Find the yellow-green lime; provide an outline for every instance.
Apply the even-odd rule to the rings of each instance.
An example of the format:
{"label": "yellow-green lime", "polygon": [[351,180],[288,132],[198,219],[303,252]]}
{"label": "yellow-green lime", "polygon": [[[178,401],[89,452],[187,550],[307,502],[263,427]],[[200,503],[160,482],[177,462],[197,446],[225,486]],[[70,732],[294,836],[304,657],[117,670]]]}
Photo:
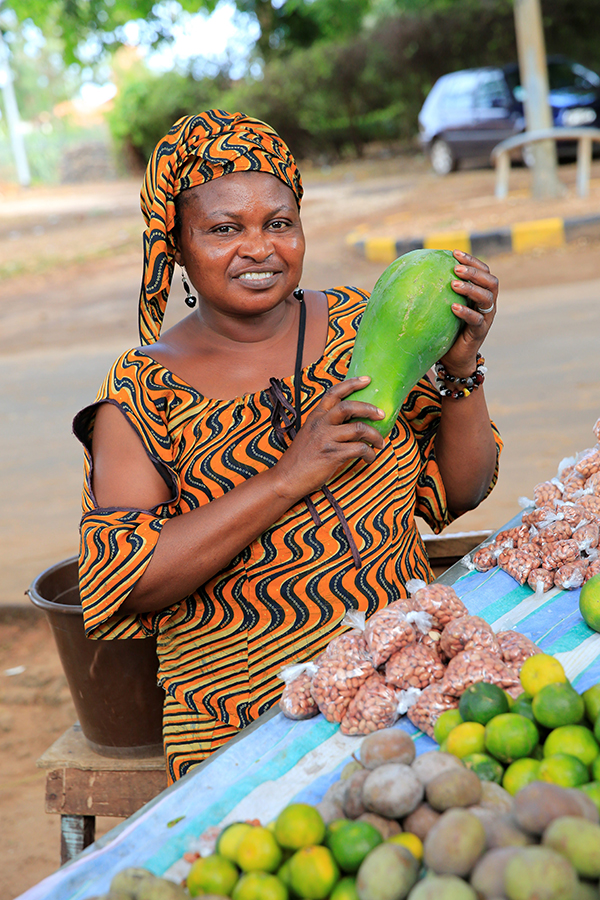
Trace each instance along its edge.
{"label": "yellow-green lime", "polygon": [[576,787],[589,781],[589,774],[588,769],[577,757],[564,753],[559,753],[545,758],[539,763],[538,780],[550,782],[563,787]]}
{"label": "yellow-green lime", "polygon": [[504,713],[493,718],[485,727],[485,748],[487,752],[504,764],[510,764],[516,759],[528,756],[532,753],[539,739],[538,731],[534,723],[523,716],[513,713]]}
{"label": "yellow-green lime", "polygon": [[521,684],[527,695],[534,697],[542,687],[548,684],[568,681],[561,662],[551,655],[542,653],[532,656],[525,660],[520,672],[520,678]]}
{"label": "yellow-green lime", "polygon": [[600,683],[592,686],[582,693],[582,697],[584,701],[586,713],[587,717],[591,723],[594,723],[600,715]]}
{"label": "yellow-green lime", "polygon": [[282,851],[273,834],[269,829],[261,826],[254,826],[250,832],[243,836],[238,847],[237,856],[237,863],[244,872],[254,871],[275,872],[282,863]]}
{"label": "yellow-green lime", "polygon": [[224,857],[216,854],[205,857],[201,857],[194,861],[189,872],[186,880],[188,892],[193,897],[203,894],[217,894],[229,896],[238,880],[239,874],[238,870],[232,862]]}
{"label": "yellow-green lime", "polygon": [[357,891],[354,877],[346,876],[341,879],[335,886],[330,895],[329,900],[359,900],[359,896]]}
{"label": "yellow-green lime", "polygon": [[434,739],[438,744],[442,744],[446,739],[450,731],[459,724],[464,722],[458,708],[446,710],[441,713],[434,725],[434,731],[433,735]]}
{"label": "yellow-green lime", "polygon": [[600,745],[600,715],[599,715],[596,720],[593,726],[593,733],[595,738],[599,743]]}
{"label": "yellow-green lime", "polygon": [[539,780],[538,774],[540,763],[538,760],[526,757],[515,760],[506,769],[501,783],[505,790],[513,796],[520,790],[532,781]]}
{"label": "yellow-green lime", "polygon": [[585,793],[595,804],[600,814],[600,780],[595,780],[578,786],[578,789]]}
{"label": "yellow-green lime", "polygon": [[547,728],[553,729],[557,727],[579,723],[585,714],[585,706],[582,697],[569,683],[560,682],[546,685],[532,698],[532,710],[536,720],[542,725]]}
{"label": "yellow-green lime", "polygon": [[482,753],[472,753],[462,758],[464,765],[475,772],[482,781],[492,781],[498,784],[502,782],[504,771],[503,767],[498,760],[488,754]]}
{"label": "yellow-green lime", "polygon": [[461,758],[469,754],[477,752],[484,752],[485,748],[484,740],[485,728],[482,724],[474,722],[463,722],[451,730],[446,739],[445,743],[447,752]]}
{"label": "yellow-green lime", "polygon": [[327,898],[340,877],[340,872],[331,852],[327,847],[319,845],[301,848],[289,860],[290,883],[293,892],[305,900],[323,900]]}
{"label": "yellow-green lime", "polygon": [[424,851],[423,841],[415,834],[410,832],[401,832],[390,837],[387,842],[390,843],[398,844],[406,848],[419,862],[423,859]]}
{"label": "yellow-green lime", "polygon": [[326,826],[318,810],[312,805],[301,803],[294,803],[285,807],[278,816],[275,822],[275,838],[281,847],[296,850],[302,847],[322,843],[326,833]]}
{"label": "yellow-green lime", "polygon": [[255,871],[243,874],[233,889],[231,894],[232,900],[288,900],[288,889],[275,875],[260,871]]}
{"label": "yellow-green lime", "polygon": [[357,872],[363,860],[372,849],[382,843],[383,839],[380,832],[370,822],[349,821],[331,833],[328,843],[328,846],[337,864],[343,872],[353,874]]}
{"label": "yellow-green lime", "polygon": [[254,826],[244,822],[238,822],[227,826],[219,836],[216,846],[216,853],[226,858],[235,863],[237,862],[237,854],[240,843],[242,839]]}
{"label": "yellow-green lime", "polygon": [[485,725],[495,716],[509,711],[509,706],[506,694],[498,685],[484,682],[479,682],[468,686],[460,697],[458,710],[465,722],[475,722]]}
{"label": "yellow-green lime", "polygon": [[600,754],[592,762],[591,768],[592,780],[600,782]]}
{"label": "yellow-green lime", "polygon": [[284,861],[277,871],[276,874],[279,880],[285,885],[287,889],[291,891],[291,876],[289,864],[291,858]]}
{"label": "yellow-green lime", "polygon": [[560,753],[565,753],[577,757],[586,767],[590,767],[600,752],[600,746],[589,728],[581,725],[569,725],[556,728],[550,732],[543,745],[543,754],[545,758]]}
{"label": "yellow-green lime", "polygon": [[600,574],[596,574],[589,579],[581,588],[579,599],[579,608],[582,616],[589,628],[597,632],[600,632]]}
{"label": "yellow-green lime", "polygon": [[332,821],[326,825],[326,833],[323,842],[325,846],[330,847],[330,841],[332,836],[338,829],[346,824],[351,820],[344,818],[340,818]]}

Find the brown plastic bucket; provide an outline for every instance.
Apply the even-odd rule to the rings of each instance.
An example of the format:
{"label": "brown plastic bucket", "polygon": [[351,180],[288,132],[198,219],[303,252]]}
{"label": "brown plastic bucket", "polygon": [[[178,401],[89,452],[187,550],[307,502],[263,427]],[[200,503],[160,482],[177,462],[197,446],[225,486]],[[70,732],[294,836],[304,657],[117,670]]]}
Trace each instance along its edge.
{"label": "brown plastic bucket", "polygon": [[84,736],[94,751],[104,756],[130,758],[162,754],[162,712],[164,692],[156,683],[158,664],[155,638],[116,640],[90,640],[85,636],[78,584],[77,557],[72,557],[56,564],[38,575],[27,591],[32,602],[45,612],[51,628]]}

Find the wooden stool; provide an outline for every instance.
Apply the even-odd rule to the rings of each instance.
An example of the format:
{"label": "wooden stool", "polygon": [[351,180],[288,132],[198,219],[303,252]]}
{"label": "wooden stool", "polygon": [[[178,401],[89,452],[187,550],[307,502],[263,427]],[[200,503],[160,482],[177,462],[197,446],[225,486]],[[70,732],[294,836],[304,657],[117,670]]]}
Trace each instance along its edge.
{"label": "wooden stool", "polygon": [[75,724],[51,745],[37,762],[37,766],[48,770],[46,777],[45,808],[47,813],[61,814],[61,866],[95,841],[95,819],[97,815],[127,818],[167,787],[164,756],[160,755],[144,758],[118,759],[101,756],[89,747],[79,725]]}

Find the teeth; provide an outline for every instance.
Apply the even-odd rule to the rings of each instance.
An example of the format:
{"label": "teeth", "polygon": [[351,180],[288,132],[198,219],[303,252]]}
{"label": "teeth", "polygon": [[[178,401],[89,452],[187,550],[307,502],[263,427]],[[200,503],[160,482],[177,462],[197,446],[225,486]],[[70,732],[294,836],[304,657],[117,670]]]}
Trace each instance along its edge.
{"label": "teeth", "polygon": [[249,272],[241,274],[239,279],[254,280],[260,280],[267,279],[273,276],[274,272]]}

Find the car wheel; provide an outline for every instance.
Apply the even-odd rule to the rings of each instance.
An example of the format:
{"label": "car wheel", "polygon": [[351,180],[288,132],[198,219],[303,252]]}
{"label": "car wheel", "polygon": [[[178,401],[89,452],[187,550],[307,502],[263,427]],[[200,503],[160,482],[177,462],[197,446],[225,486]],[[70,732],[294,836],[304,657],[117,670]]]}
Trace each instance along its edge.
{"label": "car wheel", "polygon": [[458,162],[451,147],[445,140],[438,138],[433,142],[430,152],[430,159],[432,167],[435,173],[439,175],[446,175],[455,170],[457,167]]}

